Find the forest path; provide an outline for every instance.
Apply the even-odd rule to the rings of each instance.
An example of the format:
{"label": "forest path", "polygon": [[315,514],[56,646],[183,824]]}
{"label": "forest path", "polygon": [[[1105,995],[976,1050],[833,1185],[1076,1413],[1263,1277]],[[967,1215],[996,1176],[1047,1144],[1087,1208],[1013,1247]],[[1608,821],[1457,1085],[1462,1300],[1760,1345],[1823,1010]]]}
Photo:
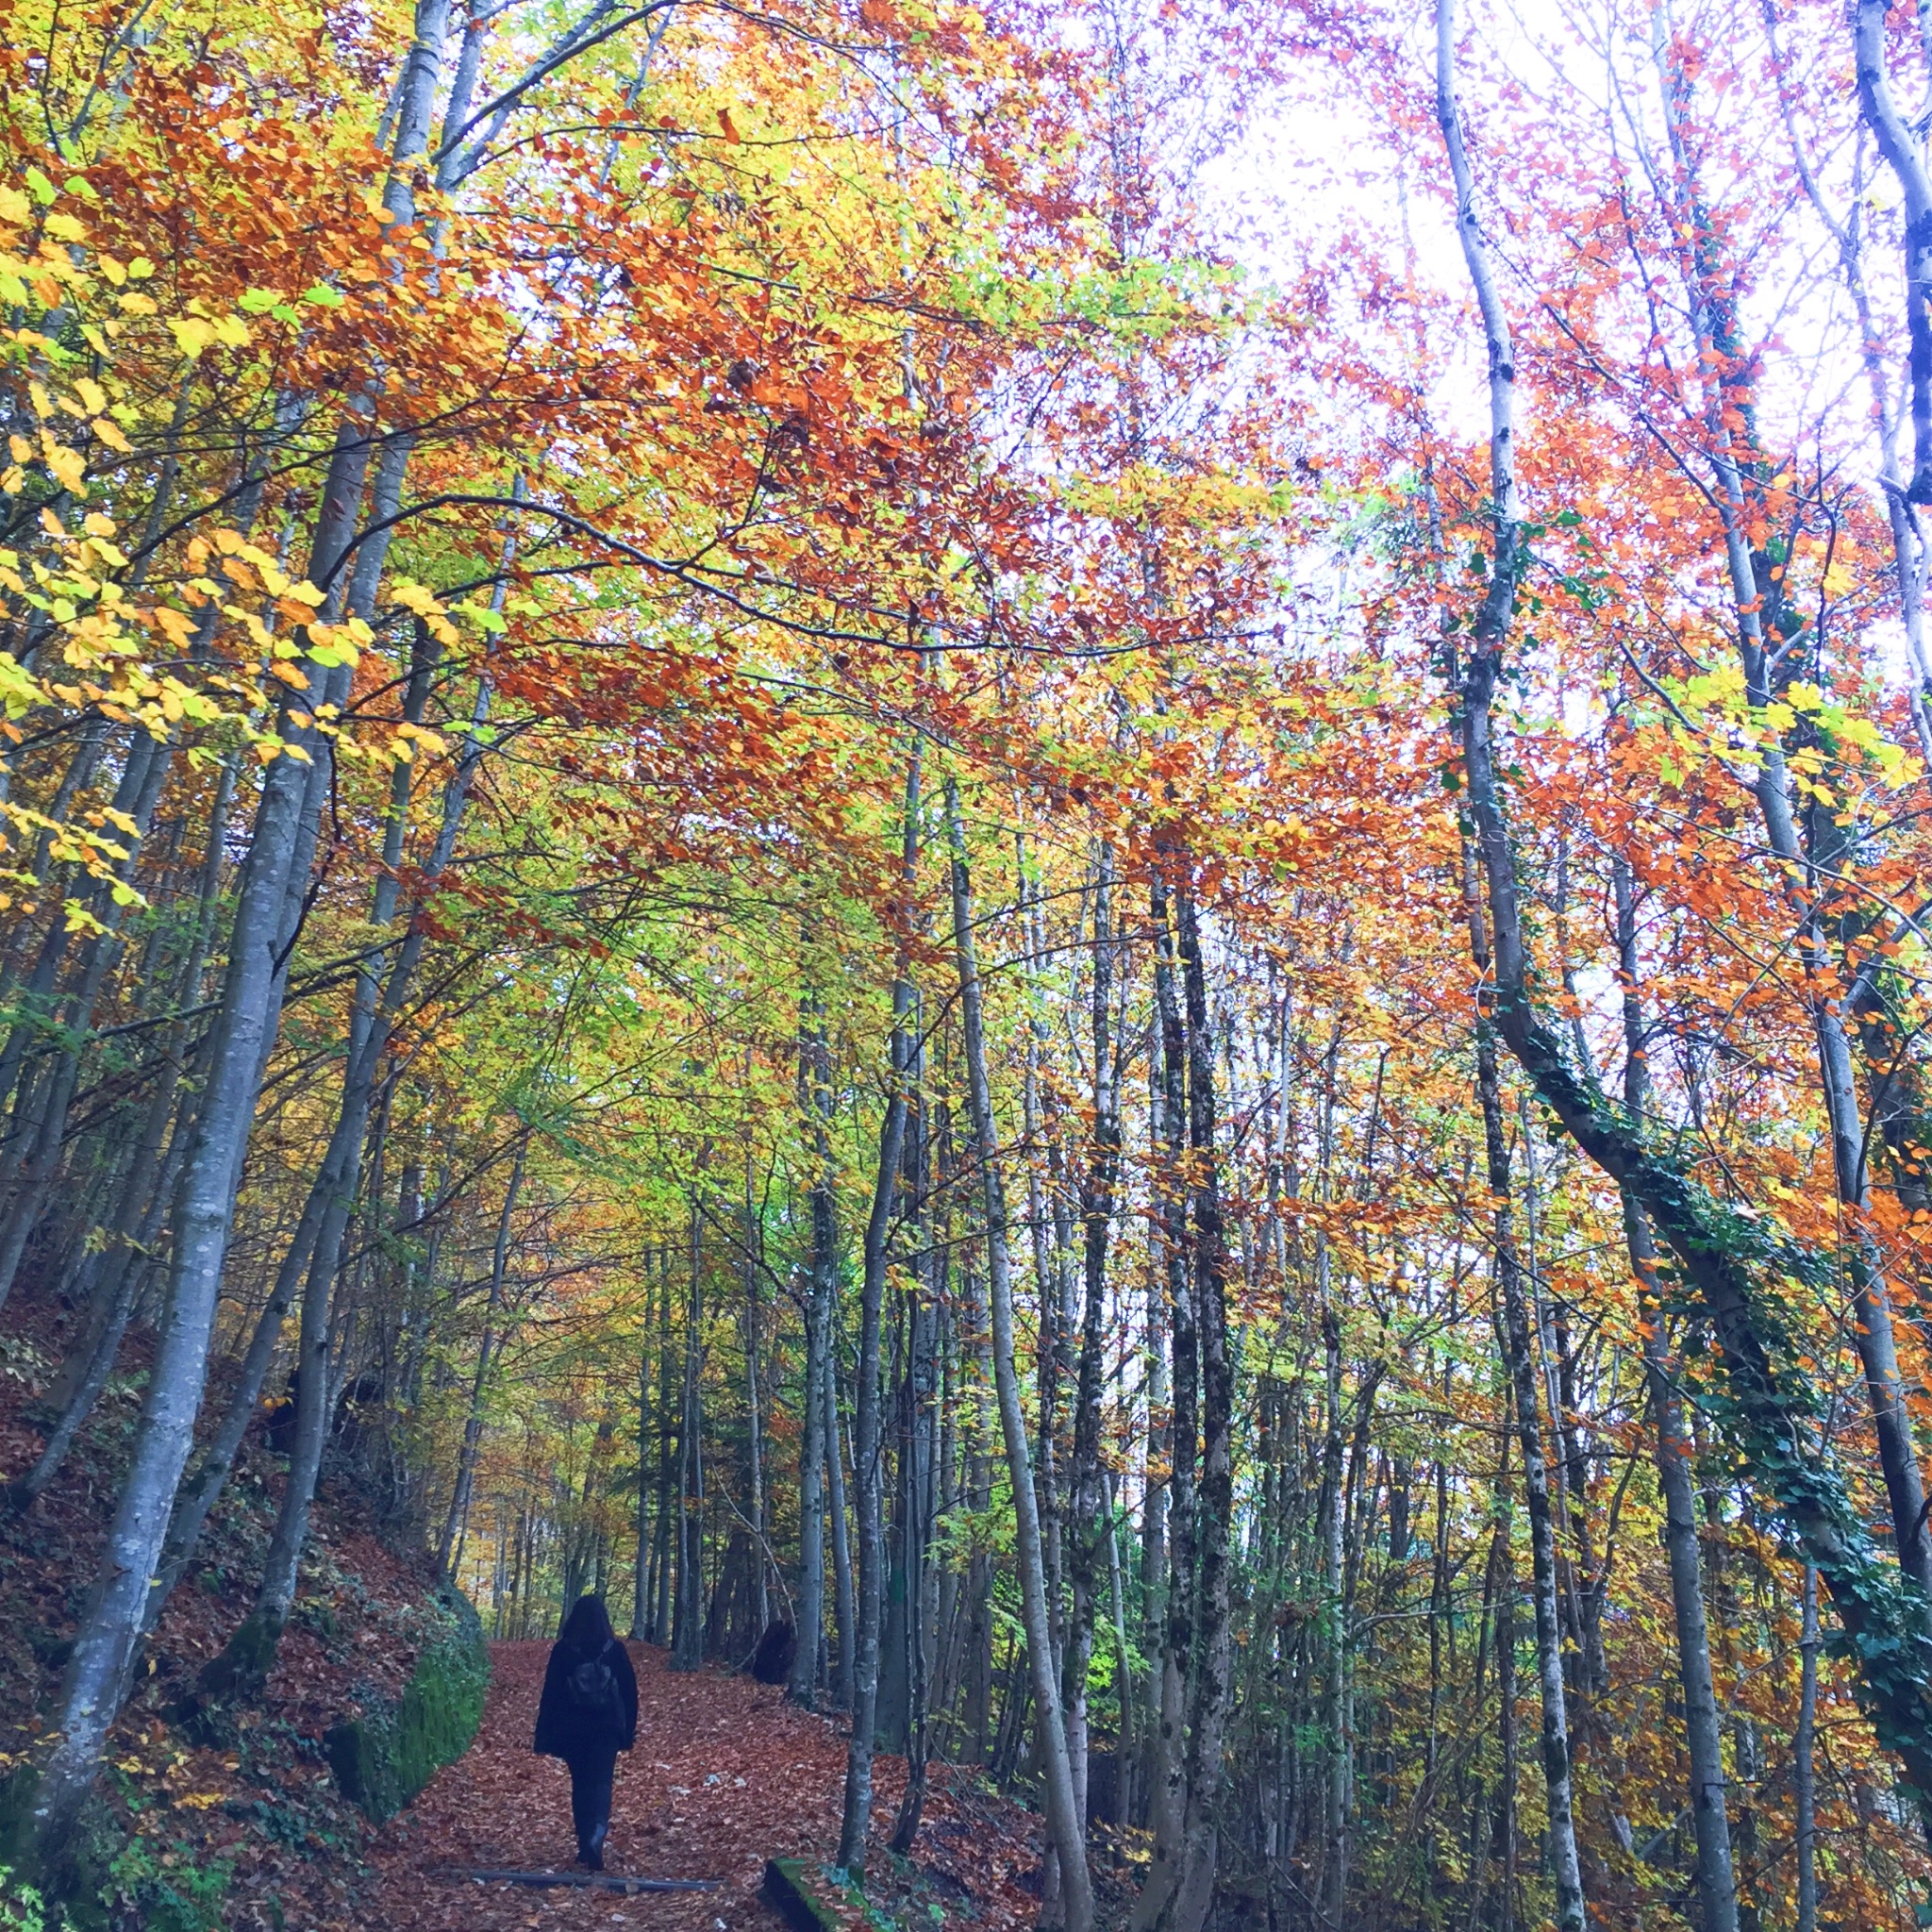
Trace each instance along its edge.
{"label": "forest path", "polygon": [[[724,1880],[715,1891],[632,1895],[589,1887],[544,1890],[453,1880],[436,1874],[446,1867],[575,1871],[568,1773],[560,1762],[533,1754],[531,1740],[549,1644],[528,1641],[492,1644],[492,1679],[479,1734],[463,1758],[439,1773],[414,1805],[385,1826],[369,1855],[381,1873],[372,1924],[387,1932],[509,1932],[509,1928],[651,1927],[651,1932],[748,1932],[784,1924],[759,1895],[764,1861],[772,1856],[826,1859],[836,1846],[844,1772],[844,1745],[826,1724],[786,1704],[781,1690],[721,1672],[671,1673],[665,1652],[631,1643],[641,1693],[636,1748],[619,1758],[607,1866],[613,1874]],[[881,1784],[897,1798],[896,1760],[886,1760]]]}

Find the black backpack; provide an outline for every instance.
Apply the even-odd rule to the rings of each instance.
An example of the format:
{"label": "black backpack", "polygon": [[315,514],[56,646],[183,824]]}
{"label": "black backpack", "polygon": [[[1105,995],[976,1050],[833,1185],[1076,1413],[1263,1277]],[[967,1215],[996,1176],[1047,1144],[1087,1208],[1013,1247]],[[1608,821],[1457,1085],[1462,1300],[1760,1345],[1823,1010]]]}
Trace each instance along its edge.
{"label": "black backpack", "polygon": [[607,1659],[608,1645],[595,1656],[575,1665],[565,1679],[565,1700],[580,1724],[601,1724],[615,1731],[623,1727],[623,1715],[617,1679]]}

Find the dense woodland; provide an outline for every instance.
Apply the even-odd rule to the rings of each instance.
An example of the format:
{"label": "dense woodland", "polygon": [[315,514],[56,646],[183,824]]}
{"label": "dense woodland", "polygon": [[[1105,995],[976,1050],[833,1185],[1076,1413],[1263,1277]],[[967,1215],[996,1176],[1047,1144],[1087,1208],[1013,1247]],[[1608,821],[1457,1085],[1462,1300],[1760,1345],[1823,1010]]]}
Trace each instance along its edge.
{"label": "dense woodland", "polygon": [[[1903,1928],[1932,1910],[1932,1236],[1926,525],[1932,495],[1932,27],[1881,0],[1584,0],[1539,8],[1311,0],[8,0],[0,24],[0,1328],[58,1338],[3,1507],[26,1525],[108,1391],[134,1378],[140,1416],[87,1573],[59,1703],[5,1788],[20,1869],[54,1892],[149,1637],[252,1430],[287,1457],[277,1520],[245,1622],[192,1690],[185,1724],[258,1696],[298,1599],[317,1480],[353,1484],[396,1541],[430,1550],[499,1637],[547,1636],[580,1590],[684,1668],[736,1667],[789,1624],[791,1696],[851,1719],[841,1868],[916,1848],[926,1766],[968,1764],[1042,1815],[1041,1924],[1089,1932],[1096,1861],[1133,1873],[1133,1928]],[[872,1806],[874,1750],[909,1760],[904,1804]]]}

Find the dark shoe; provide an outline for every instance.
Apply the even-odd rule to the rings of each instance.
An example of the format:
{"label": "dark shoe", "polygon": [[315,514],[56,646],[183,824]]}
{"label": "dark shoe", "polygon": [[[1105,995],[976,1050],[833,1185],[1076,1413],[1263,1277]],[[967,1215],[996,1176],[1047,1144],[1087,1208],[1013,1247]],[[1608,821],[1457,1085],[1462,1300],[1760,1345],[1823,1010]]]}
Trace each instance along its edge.
{"label": "dark shoe", "polygon": [[600,1872],[604,1870],[603,1850],[608,1840],[608,1823],[600,1824],[594,1829],[588,1845],[583,1861],[591,1872]]}

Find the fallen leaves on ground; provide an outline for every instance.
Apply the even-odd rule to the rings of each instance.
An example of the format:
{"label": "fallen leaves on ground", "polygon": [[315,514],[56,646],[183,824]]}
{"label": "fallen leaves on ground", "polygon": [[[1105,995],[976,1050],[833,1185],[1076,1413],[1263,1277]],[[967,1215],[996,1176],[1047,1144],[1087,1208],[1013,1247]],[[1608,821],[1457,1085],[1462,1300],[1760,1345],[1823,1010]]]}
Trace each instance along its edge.
{"label": "fallen leaves on ground", "polygon": [[[382,1874],[370,1924],[379,1932],[522,1932],[525,1927],[643,1927],[655,1932],[738,1932],[783,1924],[759,1893],[767,1857],[799,1857],[816,1869],[836,1851],[845,1774],[846,1744],[829,1722],[789,1705],[779,1690],[714,1670],[674,1674],[663,1652],[632,1644],[641,1692],[637,1747],[619,1761],[608,1865],[613,1874],[723,1880],[714,1892],[632,1895],[585,1889],[541,1890],[439,1876],[450,1866],[536,1871],[575,1869],[567,1770],[558,1760],[534,1757],[530,1744],[548,1646],[538,1641],[494,1644],[492,1684],[482,1727],[468,1756],[440,1773],[410,1810],[392,1821],[370,1851]],[[966,1774],[937,1765],[913,1858],[898,1862],[884,1848],[904,1786],[905,1760],[878,1757],[870,1899],[891,1923],[937,1924],[933,1904],[952,1922],[998,1928],[1030,1925],[1039,1907],[1020,1881],[1038,1873],[1038,1821],[1016,1806],[974,1789]],[[864,1923],[856,1906],[841,1911],[854,1928]]]}

